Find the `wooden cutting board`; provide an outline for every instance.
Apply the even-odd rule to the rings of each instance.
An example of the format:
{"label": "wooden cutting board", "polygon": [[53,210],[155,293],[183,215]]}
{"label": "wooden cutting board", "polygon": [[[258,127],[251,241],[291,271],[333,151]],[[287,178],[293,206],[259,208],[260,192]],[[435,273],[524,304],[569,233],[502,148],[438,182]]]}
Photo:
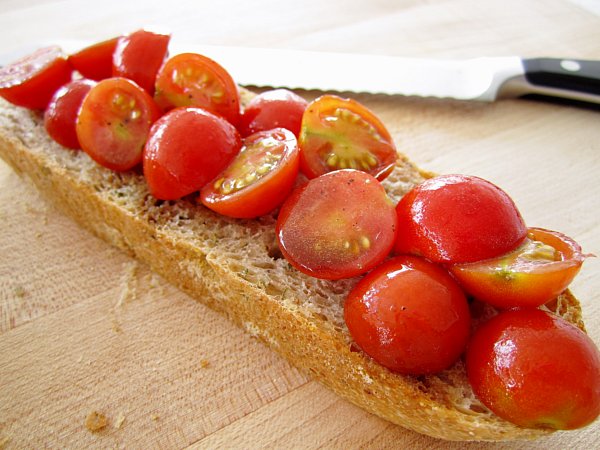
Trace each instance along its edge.
{"label": "wooden cutting board", "polygon": [[[453,444],[430,439],[385,422],[345,402],[286,363],[251,336],[171,286],[141,264],[103,243],[48,206],[33,187],[0,161],[0,448],[348,448],[488,448],[488,444]],[[580,241],[585,251],[600,255],[600,112],[521,100],[482,104],[363,95],[354,97],[373,109],[388,126],[400,149],[425,169],[441,173],[458,172],[482,176],[500,185],[512,195],[529,224],[559,230]],[[376,9],[340,1],[338,22],[327,19],[331,7],[307,2],[311,17],[291,24],[286,37],[290,47],[310,48],[325,40],[336,50],[343,50],[344,36],[360,50],[375,46],[397,53],[460,56],[470,56],[460,46],[469,45],[469,51],[496,54],[521,47],[524,53],[540,53],[550,42],[572,56],[600,58],[600,18],[568,1],[490,3],[487,9],[474,0],[433,4],[381,2]],[[68,37],[106,36],[117,26],[126,31],[139,25],[120,18],[113,2],[108,2],[104,15],[90,17],[79,2],[42,1],[13,4],[0,14],[0,26],[7,39],[28,34],[51,38],[50,25],[62,18]],[[590,257],[572,288],[580,300],[590,336],[600,345],[600,260]],[[600,422],[583,430],[557,434],[539,443],[511,443],[492,448],[597,448]],[[224,43],[243,43],[244,36],[256,45],[279,44],[262,32],[241,25],[254,16],[241,2],[236,5],[246,16],[231,15],[241,31],[222,34]],[[382,36],[393,33],[393,24],[415,31],[420,42],[391,43]],[[94,411],[106,418],[106,426],[93,433],[85,423]],[[160,18],[159,13],[138,2],[140,21]],[[477,40],[464,29],[469,26],[491,31]],[[178,19],[183,34],[192,34],[189,22]],[[500,15],[497,23],[489,19],[490,10]],[[509,38],[523,38],[520,46]],[[311,98],[319,93],[301,92]]]}

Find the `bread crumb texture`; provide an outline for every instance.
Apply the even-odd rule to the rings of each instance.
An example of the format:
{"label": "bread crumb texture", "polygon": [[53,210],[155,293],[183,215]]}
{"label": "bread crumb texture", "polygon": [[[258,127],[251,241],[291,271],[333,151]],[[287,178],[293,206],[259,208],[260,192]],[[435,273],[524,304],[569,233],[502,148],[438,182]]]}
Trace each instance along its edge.
{"label": "bread crumb texture", "polygon": [[[40,115],[0,101],[0,154],[17,172],[26,174],[51,201],[87,229],[146,263],[157,273],[195,298],[229,317],[232,321],[269,345],[292,363],[355,404],[393,422],[431,436],[457,440],[532,439],[548,432],[541,430],[524,430],[497,418],[475,398],[467,381],[462,360],[446,371],[433,376],[411,377],[394,374],[375,363],[354,347],[343,319],[343,302],[358,279],[330,281],[311,278],[292,268],[279,252],[275,234],[276,213],[253,220],[238,220],[220,216],[202,206],[193,194],[178,201],[160,201],[151,196],[141,173],[134,171],[119,173],[99,167],[84,152],[68,150],[51,141],[45,133]],[[429,176],[401,155],[394,172],[382,183],[394,202]],[[122,296],[116,301],[116,309],[135,297],[136,265],[132,264],[124,271]],[[561,312],[581,322],[577,301],[568,295],[560,303]],[[100,415],[85,420],[102,425]]]}
{"label": "bread crumb texture", "polygon": [[85,426],[89,431],[94,433],[99,431],[105,428],[108,424],[107,417],[103,414],[96,411],[91,411],[88,415],[85,420]]}

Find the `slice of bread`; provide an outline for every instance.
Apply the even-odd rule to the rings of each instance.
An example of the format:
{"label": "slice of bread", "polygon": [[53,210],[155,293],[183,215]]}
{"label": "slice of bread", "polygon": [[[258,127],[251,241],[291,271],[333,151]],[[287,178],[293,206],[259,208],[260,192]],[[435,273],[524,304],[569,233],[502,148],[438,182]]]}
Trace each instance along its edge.
{"label": "slice of bread", "polygon": [[[200,205],[193,196],[177,201],[158,201],[150,195],[142,175],[136,172],[116,173],[98,166],[85,153],[62,148],[48,137],[39,114],[12,106],[0,99],[0,156],[21,175],[30,179],[50,201],[88,230],[147,264],[166,279],[195,298],[227,316],[235,323],[263,341],[285,358],[346,399],[383,418],[412,430],[435,437],[452,440],[487,440],[532,439],[550,432],[520,428],[496,417],[475,398],[467,381],[462,361],[436,375],[417,377],[394,374],[374,362],[353,345],[343,319],[343,303],[347,293],[357,280],[327,281],[310,278],[293,269],[279,253],[275,237],[275,215],[269,215],[256,220],[235,220],[219,216]],[[419,169],[402,155],[396,168],[384,184],[391,197],[396,201],[412,187],[432,175]],[[547,307],[583,328],[579,302],[567,291]],[[489,308],[473,302],[474,317],[481,318],[490,314]],[[243,98],[253,95],[242,90]]]}

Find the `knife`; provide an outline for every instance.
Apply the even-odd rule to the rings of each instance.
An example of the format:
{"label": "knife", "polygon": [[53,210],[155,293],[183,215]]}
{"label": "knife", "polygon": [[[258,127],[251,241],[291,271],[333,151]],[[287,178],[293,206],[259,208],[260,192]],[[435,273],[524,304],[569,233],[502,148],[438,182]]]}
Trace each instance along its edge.
{"label": "knife", "polygon": [[[523,58],[515,56],[493,57],[483,57],[468,59],[432,59],[374,55],[241,47],[199,45],[179,42],[172,38],[169,50],[171,54],[190,52],[200,53],[214,60],[227,69],[237,83],[243,86],[265,87],[379,94],[426,97],[451,98],[460,100],[493,101],[502,98],[513,98],[533,95],[578,102],[584,102],[593,106],[600,105],[600,61],[592,60],[549,58]],[[90,45],[89,41],[69,40],[55,40],[44,45],[60,45],[66,53],[70,53]],[[0,57],[0,64],[12,62],[8,54]],[[45,44],[21,50],[21,56]]]}

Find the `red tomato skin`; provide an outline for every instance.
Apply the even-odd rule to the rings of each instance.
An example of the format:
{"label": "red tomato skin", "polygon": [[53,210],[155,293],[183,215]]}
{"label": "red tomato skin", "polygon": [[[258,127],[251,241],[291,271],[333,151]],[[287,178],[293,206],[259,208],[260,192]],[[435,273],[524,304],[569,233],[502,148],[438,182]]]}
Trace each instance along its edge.
{"label": "red tomato skin", "polygon": [[[370,175],[361,171],[346,169],[331,172],[311,180],[294,190],[281,206],[276,225],[276,233],[280,250],[289,263],[300,271],[313,277],[333,280],[357,276],[370,270],[384,260],[391,250],[395,239],[396,225],[396,218],[393,204],[378,181]],[[362,246],[362,236],[367,237],[366,248]]]}
{"label": "red tomato skin", "polygon": [[379,363],[394,372],[413,375],[429,374],[439,372],[453,365],[466,348],[471,322],[468,304],[464,294],[452,277],[442,268],[420,257],[404,255],[388,260],[366,275],[350,292],[344,306],[344,317],[352,338],[361,349]]}
{"label": "red tomato skin", "polygon": [[119,37],[115,37],[110,39],[88,46],[69,56],[69,61],[74,69],[78,71],[83,77],[97,81],[112,77],[112,73],[113,55],[116,48]]}
{"label": "red tomato skin", "polygon": [[[89,156],[102,166],[115,171],[124,171],[132,169],[142,161],[143,148],[151,125],[158,119],[161,112],[148,93],[131,80],[118,77],[101,80],[92,88],[84,98],[77,117],[76,130],[78,140],[81,147]],[[122,117],[118,115],[111,117],[112,102],[106,97],[117,92],[133,97],[139,107],[140,116],[136,124],[134,139],[127,140],[119,136],[114,127],[123,123],[127,129],[127,122],[133,122],[127,114]]]}
{"label": "red tomato skin", "polygon": [[71,80],[73,70],[65,55],[59,47],[53,46],[40,49],[31,54],[0,69],[0,96],[15,105],[33,109],[45,110],[54,93],[58,88]]}
{"label": "red tomato skin", "polygon": [[[554,247],[560,254],[560,260],[542,263],[521,263],[519,269],[503,268],[503,263],[507,255],[494,259],[462,264],[456,264],[449,267],[450,271],[468,293],[479,300],[490,304],[501,309],[520,307],[538,307],[555,298],[567,288],[579,271],[586,257],[582,252],[580,246],[575,241],[561,233],[537,228],[529,228],[527,237]],[[514,252],[520,252],[518,247]]]}
{"label": "red tomato skin", "polygon": [[279,170],[268,174],[258,182],[247,187],[243,190],[229,195],[220,194],[215,190],[213,181],[207,184],[202,188],[200,195],[201,202],[211,210],[230,217],[244,219],[255,218],[267,214],[279,206],[288,196],[292,190],[299,171],[299,152],[296,138],[289,130],[281,128],[258,132],[244,139],[244,144],[266,138],[274,136],[286,146],[284,153],[278,164]]}
{"label": "red tomato skin", "polygon": [[148,92],[152,96],[154,93],[156,76],[167,56],[168,46],[170,39],[170,35],[157,33],[145,30],[139,30],[128,35],[119,37],[113,55],[113,64],[112,75],[116,77],[122,77],[130,79],[135,82]]}
{"label": "red tomato skin", "polygon": [[466,355],[467,375],[475,393],[485,405],[497,415],[520,426],[530,428],[575,429],[585,426],[595,420],[600,413],[600,353],[589,336],[572,324],[555,315],[536,308],[522,308],[503,312],[483,324],[472,337]]}
{"label": "red tomato skin", "polygon": [[427,180],[414,188],[401,199],[396,208],[399,226],[395,250],[397,254],[418,254],[438,263],[458,263],[478,261],[499,256],[515,249],[526,238],[527,228],[521,215],[511,198],[502,190],[490,182],[474,176],[456,175],[443,175]]}
{"label": "red tomato skin", "polygon": [[243,112],[240,123],[239,129],[242,136],[247,136],[254,133],[280,127],[288,129],[298,138],[300,132],[302,117],[307,106],[308,102],[298,95],[286,89],[276,89],[260,93],[250,101]]}
{"label": "red tomato skin", "polygon": [[44,126],[49,135],[58,143],[68,148],[75,149],[79,149],[80,145],[77,137],[76,128],[77,117],[84,98],[90,90],[96,84],[94,81],[86,79],[79,79],[68,83],[57,90],[47,107],[44,113]]}
{"label": "red tomato skin", "polygon": [[[202,55],[194,53],[182,53],[174,56],[166,61],[157,74],[155,84],[155,99],[158,105],[165,111],[177,107],[196,107],[205,109],[214,114],[221,115],[236,127],[239,123],[240,115],[240,100],[237,85],[226,69],[211,59]],[[175,74],[185,79],[186,69],[198,70],[208,79],[212,87],[220,91],[217,99],[212,96],[209,87],[198,88],[195,83],[186,84],[174,82]]]}
{"label": "red tomato skin", "polygon": [[241,138],[237,130],[228,121],[201,108],[176,108],[163,115],[152,127],[144,150],[143,169],[150,191],[156,198],[164,200],[174,200],[199,190],[228,166],[241,148]]}

